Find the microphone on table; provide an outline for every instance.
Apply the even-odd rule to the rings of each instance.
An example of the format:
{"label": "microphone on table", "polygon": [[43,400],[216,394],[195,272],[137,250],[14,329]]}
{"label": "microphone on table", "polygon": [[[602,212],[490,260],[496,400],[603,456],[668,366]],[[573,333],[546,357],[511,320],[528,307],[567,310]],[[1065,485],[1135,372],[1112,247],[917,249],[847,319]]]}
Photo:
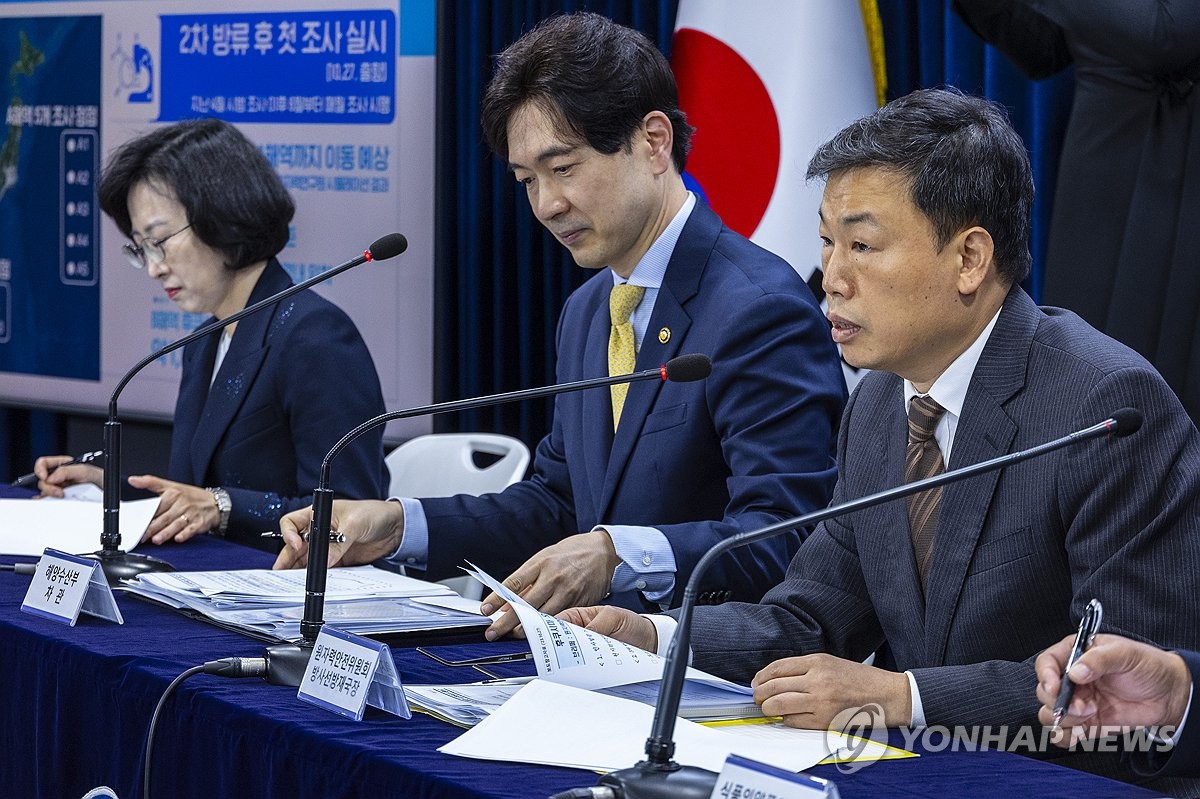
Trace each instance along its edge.
{"label": "microphone on table", "polygon": [[210,325],[202,327],[145,357],[127,372],[116,385],[109,402],[108,417],[103,429],[104,474],[103,497],[103,524],[100,550],[87,556],[99,561],[108,582],[113,584],[144,572],[174,570],[170,564],[158,558],[120,551],[121,537],[119,527],[121,430],[117,412],[117,399],[128,382],[147,365],[161,357],[198,339],[212,334],[254,313],[363,263],[390,259],[405,251],[409,242],[402,234],[392,233],[379,238],[361,255],[329,270],[268,297]]}
{"label": "microphone on table", "polygon": [[735,548],[757,542],[785,532],[1004,467],[1100,436],[1125,437],[1140,429],[1143,419],[1141,411],[1125,407],[1100,423],[1039,445],[828,507],[722,540],[707,551],[697,563],[687,583],[679,611],[677,627],[667,651],[651,734],[645,745],[646,759],[631,767],[604,774],[595,787],[563,792],[550,799],[585,796],[601,799],[686,799],[690,797],[705,799],[710,796],[718,775],[705,769],[681,765],[673,760],[674,748],[673,733],[688,662],[691,622],[701,577],[718,557]]}
{"label": "microphone on table", "polygon": [[712,366],[708,357],[701,354],[689,354],[672,358],[660,367],[627,374],[594,378],[473,398],[438,403],[385,413],[368,420],[345,434],[330,450],[322,462],[318,486],[314,491],[308,546],[304,612],[300,626],[301,642],[275,645],[267,648],[267,681],[276,685],[296,686],[300,684],[316,639],[323,625],[323,609],[328,567],[326,562],[331,530],[333,491],[328,488],[331,460],[357,437],[378,426],[394,420],[459,411],[599,387],[652,380],[675,382],[692,382],[704,379],[710,374]]}

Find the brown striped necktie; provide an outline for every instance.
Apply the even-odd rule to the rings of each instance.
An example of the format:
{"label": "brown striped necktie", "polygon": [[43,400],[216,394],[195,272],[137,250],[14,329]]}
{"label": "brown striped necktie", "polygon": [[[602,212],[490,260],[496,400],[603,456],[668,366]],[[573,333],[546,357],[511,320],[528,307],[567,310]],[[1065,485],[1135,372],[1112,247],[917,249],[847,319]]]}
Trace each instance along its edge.
{"label": "brown striped necktie", "polygon": [[[944,472],[944,461],[936,440],[933,438],[934,430],[945,409],[928,396],[914,396],[909,403],[908,420],[908,440],[905,470],[905,482],[909,483]],[[938,517],[938,507],[942,494],[942,487],[935,487],[907,497],[907,507],[913,548],[923,592],[926,586]]]}

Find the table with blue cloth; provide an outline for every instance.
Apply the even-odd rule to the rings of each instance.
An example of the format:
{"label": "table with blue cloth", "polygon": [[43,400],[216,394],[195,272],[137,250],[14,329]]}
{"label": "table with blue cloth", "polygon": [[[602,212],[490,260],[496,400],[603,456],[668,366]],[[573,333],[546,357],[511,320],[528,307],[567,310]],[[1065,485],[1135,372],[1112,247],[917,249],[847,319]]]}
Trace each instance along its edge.
{"label": "table with blue cloth", "polygon": [[[152,796],[172,799],[242,797],[265,799],[428,797],[544,797],[564,789],[595,784],[596,775],[587,771],[460,759],[436,751],[461,732],[458,728],[418,713],[409,721],[372,709],[357,723],[296,699],[296,689],[270,685],[259,679],[228,679],[200,674],[182,683],[164,708],[154,739]],[[75,628],[19,611],[30,577],[0,571],[0,662],[3,673],[0,779],[5,794],[23,799],[80,797],[98,785],[110,786],[121,799],[140,797],[147,728],[155,705],[170,681],[191,666],[229,656],[261,657],[264,644],[120,593],[123,626],[82,615]],[[836,782],[843,798],[891,796],[1087,796],[1091,798],[1153,796],[1137,788],[1009,752],[941,750],[913,758],[875,763],[849,775],[832,766],[818,766],[809,772]],[[181,545],[143,548],[184,570],[264,568],[270,566],[270,555],[206,537]],[[441,665],[412,648],[414,641],[392,644],[392,653],[402,681],[409,683],[459,683],[483,678],[478,672]],[[513,648],[516,642],[486,643],[478,636],[455,647],[478,655]]]}

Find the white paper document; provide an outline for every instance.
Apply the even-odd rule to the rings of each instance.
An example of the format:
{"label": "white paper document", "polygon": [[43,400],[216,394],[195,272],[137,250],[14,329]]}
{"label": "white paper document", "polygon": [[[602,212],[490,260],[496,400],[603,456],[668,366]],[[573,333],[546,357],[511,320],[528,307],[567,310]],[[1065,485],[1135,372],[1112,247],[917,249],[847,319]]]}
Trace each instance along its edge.
{"label": "white paper document", "polygon": [[[538,611],[494,578],[476,567],[467,572],[510,603],[520,619],[533,654],[539,677],[559,683],[587,689],[600,689],[661,680],[665,659],[656,654],[577,626]],[[736,696],[752,697],[752,689],[689,667],[686,673],[687,680],[701,683]]]}
{"label": "white paper document", "polygon": [[[644,743],[653,723],[654,708],[641,703],[538,679],[528,683],[500,708],[454,740],[439,748],[441,752],[470,758],[530,763],[606,771],[628,767],[644,758]],[[681,719],[675,723],[676,762],[719,772],[727,755],[734,753],[792,771],[800,771],[821,761],[830,753],[822,731],[795,730],[796,735],[785,741],[749,739]]]}
{"label": "white paper document", "polygon": [[[467,572],[507,600],[518,613],[530,644],[539,679],[600,692],[653,707],[657,701],[664,659],[659,656],[539,612],[482,570],[475,569]],[[443,686],[433,685],[406,685],[410,700],[415,707],[452,723],[471,726],[497,709],[518,692],[527,679]],[[679,713],[680,717],[700,720],[741,718],[761,716],[761,709],[753,700],[753,690],[689,667],[680,700]]]}
{"label": "white paper document", "polygon": [[[88,553],[100,549],[103,526],[103,508],[101,502],[84,499],[43,498],[39,499],[0,499],[0,554],[38,556],[48,547],[69,553]],[[120,503],[119,525],[121,551],[131,551],[137,546],[159,503],[157,496],[146,499]]]}
{"label": "white paper document", "polygon": [[[303,614],[305,570],[247,570],[149,573],[124,581],[121,589],[178,609],[188,609],[212,621],[255,636],[289,641],[298,638]],[[367,565],[329,570],[327,578],[323,620],[332,627],[360,635],[366,635],[485,626],[488,620],[480,614],[419,603],[417,599],[454,594],[449,588]]]}

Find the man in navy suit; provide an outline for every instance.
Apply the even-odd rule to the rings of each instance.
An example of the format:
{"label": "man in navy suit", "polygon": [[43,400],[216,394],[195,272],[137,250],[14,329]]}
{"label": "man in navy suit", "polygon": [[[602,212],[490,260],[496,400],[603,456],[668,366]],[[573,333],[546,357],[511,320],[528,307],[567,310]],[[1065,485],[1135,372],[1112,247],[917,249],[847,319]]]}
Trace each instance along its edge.
{"label": "man in navy suit", "polygon": [[[1055,742],[1062,746],[1078,745],[1084,740],[1130,728],[1150,728],[1170,747],[1151,746],[1148,750],[1131,753],[1130,760],[1137,772],[1153,776],[1200,775],[1200,711],[1196,707],[1195,685],[1200,677],[1200,653],[1186,650],[1172,652],[1118,635],[1098,634],[1090,648],[1072,665],[1069,674],[1076,686],[1073,699],[1060,723],[1064,733]],[[1037,695],[1042,704],[1039,717],[1043,724],[1051,725],[1061,679],[1075,639],[1069,635],[1039,655],[1035,663],[1039,680]]]}
{"label": "man in navy suit", "polygon": [[[698,383],[633,383],[621,405],[606,388],[558,396],[551,431],[537,449],[532,477],[498,494],[390,502],[335,502],[332,521],[348,542],[331,547],[331,560],[351,565],[384,557],[433,579],[456,575],[466,559],[495,574],[545,612],[602,600],[641,609],[670,607],[700,556],[717,541],[825,505],[834,480],[833,435],[846,395],[827,323],[809,289],[786,263],[726,228],[712,211],[686,190],[681,176],[692,131],[679,107],[675,82],[665,59],[644,36],[596,14],[571,14],[546,21],[503,52],[483,102],[483,125],[490,147],[506,160],[537,216],[584,268],[600,272],[567,299],[557,330],[557,379],[563,382],[611,374],[610,341],[615,335],[609,297],[634,285],[640,298],[629,322],[637,345],[635,370],[657,367],[678,354],[703,353],[713,361],[712,375]],[[710,574],[703,588],[708,601],[755,600],[780,579],[801,538],[794,534],[740,550]],[[307,511],[285,517],[281,526],[287,545],[276,566],[303,563]],[[506,617],[488,633],[493,638],[516,624]]]}
{"label": "man in navy suit", "polygon": [[[1075,628],[1083,607],[1095,596],[1104,604],[1106,629],[1177,647],[1200,641],[1200,612],[1177,595],[1200,572],[1200,435],[1163,379],[1143,358],[1060,309],[1039,309],[1019,286],[1030,266],[1028,243],[1033,187],[1027,153],[1000,106],[950,90],[923,90],[899,99],[843,130],[816,151],[808,175],[826,179],[819,226],[829,319],[848,363],[872,369],[852,394],[840,426],[835,502],[857,498],[924,476],[912,473],[928,451],[952,469],[1023,449],[1108,419],[1119,408],[1137,407],[1146,419],[1140,431],[1126,438],[1094,440],[943,487],[933,504],[895,501],[826,521],[805,541],[782,582],[756,604],[734,603],[697,610],[692,640],[695,666],[752,685],[764,711],[797,726],[823,728],[848,708],[873,706],[889,725],[991,726],[1039,739],[1034,663],[1037,653]],[[582,608],[564,616],[649,649],[664,645],[675,625],[670,616],[644,617],[611,608]],[[886,641],[897,671],[860,662]]]}

